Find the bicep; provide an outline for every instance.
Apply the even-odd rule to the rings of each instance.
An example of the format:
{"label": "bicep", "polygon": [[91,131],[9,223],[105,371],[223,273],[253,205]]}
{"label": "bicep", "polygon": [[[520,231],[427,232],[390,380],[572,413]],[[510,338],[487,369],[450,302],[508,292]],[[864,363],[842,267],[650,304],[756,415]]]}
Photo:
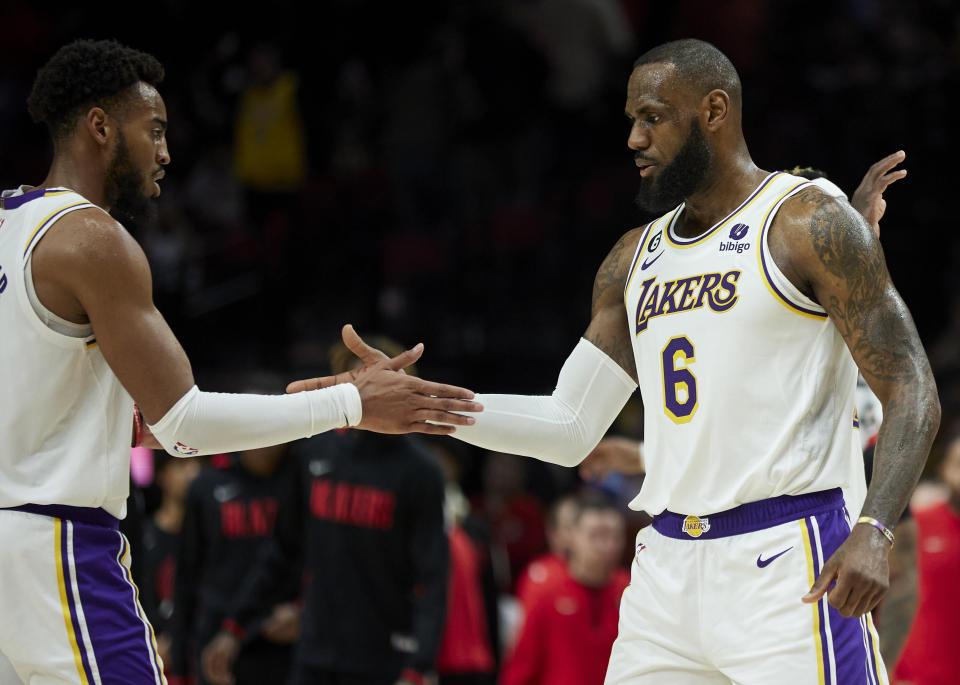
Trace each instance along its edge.
{"label": "bicep", "polygon": [[137,403],[148,423],[156,423],[194,383],[191,367],[184,351],[160,313],[153,304],[151,275],[147,259],[139,245],[123,228],[109,220],[87,221],[82,233],[65,249],[55,251],[55,260],[60,262],[59,278],[80,303],[90,321],[100,349],[112,371]]}
{"label": "bicep", "polygon": [[879,242],[866,222],[846,204],[828,198],[811,204],[801,219],[805,224],[806,241],[798,251],[802,270],[817,301],[823,306],[847,345],[862,374],[884,404],[900,384],[911,381],[924,371],[926,358],[910,313],[891,280]]}

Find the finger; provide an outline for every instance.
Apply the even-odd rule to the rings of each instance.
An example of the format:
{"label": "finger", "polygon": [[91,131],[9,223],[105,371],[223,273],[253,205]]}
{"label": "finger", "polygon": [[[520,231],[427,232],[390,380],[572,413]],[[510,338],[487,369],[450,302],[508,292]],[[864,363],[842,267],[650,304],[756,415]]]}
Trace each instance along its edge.
{"label": "finger", "polygon": [[396,371],[400,371],[414,363],[423,355],[424,347],[422,343],[418,343],[415,347],[402,353],[386,361],[386,368]]}
{"label": "finger", "polygon": [[907,169],[900,169],[889,173],[882,177],[878,181],[879,191],[882,192],[892,183],[903,178],[907,175]]}
{"label": "finger", "polygon": [[291,394],[311,390],[315,390],[333,386],[338,383],[338,376],[326,376],[296,381],[289,383],[286,387],[286,393]]}
{"label": "finger", "polygon": [[416,409],[427,409],[438,410],[446,412],[459,412],[478,413],[483,411],[483,405],[473,401],[427,396],[421,395],[417,400]]}
{"label": "finger", "polygon": [[870,172],[871,172],[878,176],[884,173],[903,161],[904,161],[906,155],[902,149],[883,158],[871,166]]}
{"label": "finger", "polygon": [[829,604],[838,610],[843,616],[849,616],[851,611],[854,607],[859,596],[859,592],[846,577],[838,577],[836,585],[828,594],[828,600]]}
{"label": "finger", "polygon": [[473,417],[432,409],[419,409],[413,412],[414,418],[418,421],[425,421],[427,420],[446,424],[459,425],[472,425],[476,422]]}
{"label": "finger", "polygon": [[816,579],[809,592],[802,597],[802,601],[806,603],[814,603],[820,600],[837,577],[836,567],[828,562]]}
{"label": "finger", "polygon": [[346,324],[342,329],[342,339],[347,348],[363,361],[364,364],[371,365],[388,358],[384,353],[368,345],[357,333],[351,324]]}
{"label": "finger", "polygon": [[456,428],[454,426],[442,424],[435,424],[420,422],[413,422],[406,427],[409,432],[439,435],[449,435],[455,432]]}
{"label": "finger", "polygon": [[[440,398],[452,398],[464,400],[472,400],[476,394],[472,391],[461,387],[411,378],[412,385],[419,393]],[[461,409],[467,411],[482,411],[482,406],[478,404],[479,408],[469,409]]]}

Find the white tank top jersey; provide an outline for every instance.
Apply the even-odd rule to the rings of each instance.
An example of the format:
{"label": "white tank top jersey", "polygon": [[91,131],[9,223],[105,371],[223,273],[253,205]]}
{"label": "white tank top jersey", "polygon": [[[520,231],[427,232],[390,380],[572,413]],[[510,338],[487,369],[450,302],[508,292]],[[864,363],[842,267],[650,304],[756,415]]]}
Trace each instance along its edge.
{"label": "white tank top jersey", "polygon": [[773,173],[732,213],[697,238],[678,238],[673,228],[682,206],[648,225],[642,235],[626,282],[625,301],[645,413],[646,479],[630,507],[656,514],[664,511],[701,516],[730,509],[744,503],[784,495],[795,495],[848,485],[852,460],[860,458],[853,413],[857,368],[843,340],[823,308],[795,288],[774,263],[766,241],[771,222],[784,201],[810,183],[787,173]]}
{"label": "white tank top jersey", "polygon": [[81,196],[64,188],[25,191],[24,187],[4,192],[0,208],[0,508],[29,504],[55,504],[104,509],[118,518],[123,518],[128,491],[133,402],[103,358],[91,328],[70,323],[43,308],[33,290],[30,256],[35,246],[54,223],[72,211],[97,207]]}

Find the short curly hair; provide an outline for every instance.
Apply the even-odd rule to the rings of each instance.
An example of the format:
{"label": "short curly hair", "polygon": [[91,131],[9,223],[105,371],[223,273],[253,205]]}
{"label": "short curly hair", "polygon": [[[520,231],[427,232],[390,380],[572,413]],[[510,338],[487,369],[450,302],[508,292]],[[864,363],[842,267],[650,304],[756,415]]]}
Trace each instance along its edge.
{"label": "short curly hair", "polygon": [[27,101],[29,113],[35,122],[46,124],[54,141],[62,140],[72,132],[78,118],[92,106],[101,106],[105,109],[122,105],[119,97],[125,90],[141,81],[155,87],[164,79],[164,69],[158,60],[151,55],[125,46],[113,40],[78,40],[60,48],[38,72]]}

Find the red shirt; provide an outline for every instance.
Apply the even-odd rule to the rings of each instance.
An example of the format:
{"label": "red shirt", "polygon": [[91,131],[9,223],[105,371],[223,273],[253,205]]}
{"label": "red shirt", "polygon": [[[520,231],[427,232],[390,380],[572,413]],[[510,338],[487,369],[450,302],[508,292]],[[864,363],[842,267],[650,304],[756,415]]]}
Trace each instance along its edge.
{"label": "red shirt", "polygon": [[516,595],[525,613],[529,612],[529,608],[535,601],[537,596],[542,592],[552,593],[555,584],[563,581],[566,575],[566,560],[562,557],[551,552],[534,559],[526,568],[518,580]]}
{"label": "red shirt", "polygon": [[956,685],[960,680],[960,657],[957,652],[960,641],[960,515],[945,502],[914,514],[917,526],[918,573],[919,598],[917,613],[903,652],[895,671],[895,678],[904,680],[916,685]]}
{"label": "red shirt", "polygon": [[493,673],[495,664],[490,646],[481,583],[481,558],[471,539],[459,526],[455,526],[449,535],[450,549],[450,572],[445,626],[436,663],[436,671],[442,675],[462,673]]}
{"label": "red shirt", "polygon": [[622,593],[629,583],[629,575],[624,569],[617,569],[606,586],[598,589],[589,588],[579,583],[564,568],[564,574],[553,586],[553,592],[540,592],[535,595],[524,619],[516,644],[501,673],[500,685],[603,685],[612,645],[617,635],[619,606]]}

